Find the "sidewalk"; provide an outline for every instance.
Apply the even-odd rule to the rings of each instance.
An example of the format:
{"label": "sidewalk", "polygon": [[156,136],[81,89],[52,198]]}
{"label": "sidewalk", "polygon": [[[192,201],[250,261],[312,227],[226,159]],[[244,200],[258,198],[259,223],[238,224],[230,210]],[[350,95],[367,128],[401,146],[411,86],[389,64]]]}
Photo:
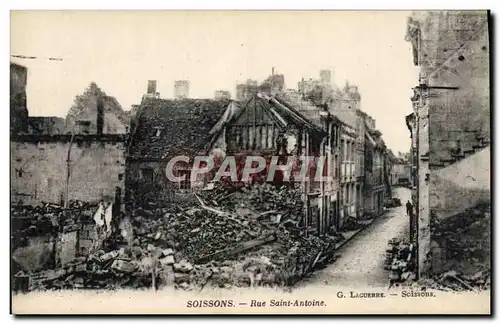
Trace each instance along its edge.
{"label": "sidewalk", "polygon": [[[335,249],[337,250],[347,243],[354,237],[362,231],[368,227],[374,222],[375,218],[371,218],[373,219],[366,220],[362,220],[358,221],[363,225],[361,228],[355,230],[343,232],[341,232],[345,239],[340,242],[336,243]],[[378,216],[379,217],[383,215]]]}

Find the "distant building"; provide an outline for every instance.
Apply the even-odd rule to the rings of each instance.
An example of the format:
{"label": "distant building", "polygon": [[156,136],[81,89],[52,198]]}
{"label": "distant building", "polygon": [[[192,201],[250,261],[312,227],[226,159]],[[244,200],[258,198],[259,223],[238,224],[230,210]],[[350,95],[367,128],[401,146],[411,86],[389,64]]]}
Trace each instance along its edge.
{"label": "distant building", "polygon": [[319,79],[311,79],[313,78],[306,79],[302,78],[302,80],[298,82],[298,91],[305,97],[313,102],[318,105],[328,103],[333,100],[338,99],[343,96],[343,95],[339,88],[332,82],[333,71],[326,69],[319,71]]}
{"label": "distant building", "polygon": [[174,84],[174,98],[177,99],[182,99],[189,98],[189,81],[187,80],[176,80]]}
{"label": "distant building", "polygon": [[214,96],[215,100],[220,100],[231,99],[231,93],[229,91],[223,90],[217,90],[216,92],[215,90]]}
{"label": "distant building", "polygon": [[258,82],[254,80],[248,79],[247,79],[246,83],[236,85],[236,100],[239,101],[249,100],[252,96],[256,94],[259,90]]}
{"label": "distant building", "polygon": [[271,95],[275,95],[283,92],[285,89],[284,75],[282,74],[274,74],[274,68],[273,70],[273,74],[268,77],[262,84],[260,88],[261,91],[267,93]]}
{"label": "distant building", "polygon": [[331,84],[332,78],[332,71],[330,70],[321,70],[320,73],[320,79],[322,83],[327,84]]}

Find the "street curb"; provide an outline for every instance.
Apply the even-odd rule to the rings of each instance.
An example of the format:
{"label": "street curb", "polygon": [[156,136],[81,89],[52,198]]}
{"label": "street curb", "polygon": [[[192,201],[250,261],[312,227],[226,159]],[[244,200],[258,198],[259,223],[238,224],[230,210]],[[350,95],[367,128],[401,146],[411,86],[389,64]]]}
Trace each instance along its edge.
{"label": "street curb", "polygon": [[361,228],[350,237],[342,242],[337,244],[335,247],[335,250],[337,250],[341,248],[343,246],[349,242],[360,233],[370,226],[371,225],[372,225],[375,220],[375,217],[370,223]]}

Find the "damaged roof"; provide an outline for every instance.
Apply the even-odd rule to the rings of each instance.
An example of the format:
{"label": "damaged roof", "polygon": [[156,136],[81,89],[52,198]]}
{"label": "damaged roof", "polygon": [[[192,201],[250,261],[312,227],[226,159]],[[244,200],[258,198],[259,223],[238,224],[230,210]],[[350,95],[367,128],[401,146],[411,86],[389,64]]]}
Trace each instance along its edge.
{"label": "damaged roof", "polygon": [[132,136],[129,148],[129,157],[135,159],[163,160],[176,155],[182,155],[193,156],[204,150],[210,141],[209,133],[223,116],[231,101],[227,100],[197,99],[147,99],[140,106],[132,126]]}
{"label": "damaged roof", "polygon": [[263,93],[259,93],[256,97],[267,102],[268,106],[271,110],[275,111],[287,122],[295,125],[299,127],[304,127],[311,130],[321,133],[325,132],[320,126],[314,123],[310,120],[304,116],[289,103],[282,98],[274,96],[269,96]]}

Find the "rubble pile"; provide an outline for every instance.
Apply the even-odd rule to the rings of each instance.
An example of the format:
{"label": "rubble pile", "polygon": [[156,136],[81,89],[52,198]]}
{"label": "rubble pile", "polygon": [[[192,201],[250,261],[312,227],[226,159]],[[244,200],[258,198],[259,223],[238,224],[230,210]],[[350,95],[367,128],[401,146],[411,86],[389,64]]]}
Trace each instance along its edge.
{"label": "rubble pile", "polygon": [[227,190],[217,189],[195,195],[196,204],[189,207],[174,206],[169,209],[161,208],[150,210],[138,208],[122,219],[118,230],[88,256],[79,258],[62,269],[52,270],[39,273],[18,273],[19,278],[30,276],[32,289],[87,288],[103,288],[112,289],[122,287],[145,288],[169,286],[186,290],[202,290],[206,285],[224,288],[256,286],[284,286],[293,284],[317,268],[330,262],[334,257],[335,245],[341,238],[337,235],[325,235],[321,237],[306,234],[306,228],[302,226],[302,201],[296,198],[300,193],[290,187],[275,188],[270,185],[255,185],[250,187]]}
{"label": "rubble pile", "polygon": [[18,247],[25,246],[28,238],[41,235],[54,234],[60,232],[69,231],[78,226],[78,224],[87,219],[91,220],[91,216],[97,207],[95,205],[79,201],[70,201],[68,206],[66,214],[62,205],[47,203],[38,206],[20,205],[13,205],[11,208],[11,235],[12,249],[14,250]]}
{"label": "rubble pile", "polygon": [[[204,286],[209,280],[214,285],[221,287],[236,286],[247,286],[255,283],[273,285],[289,285],[300,279],[314,268],[331,260],[338,237],[328,235],[321,239],[314,236],[304,237],[305,229],[300,227],[302,215],[299,192],[289,187],[276,188],[266,184],[259,184],[237,190],[227,190],[216,188],[197,197],[200,205],[184,210],[165,214],[163,218],[150,222],[149,226],[137,229],[139,245],[149,244],[172,250],[171,257],[160,259],[162,266],[173,266],[174,278],[177,283],[190,283],[194,286]],[[191,265],[179,273],[174,262],[182,262]],[[142,218],[137,223],[144,223]]]}
{"label": "rubble pile", "polygon": [[384,270],[389,270],[390,284],[393,285],[404,285],[412,282],[416,279],[415,270],[415,261],[416,247],[408,242],[393,238],[388,243],[389,248],[386,251],[386,259],[384,265]]}
{"label": "rubble pile", "polygon": [[357,230],[363,227],[363,224],[360,223],[357,218],[350,216],[349,218],[348,216],[344,222],[342,229],[345,231],[352,231]]}
{"label": "rubble pile", "polygon": [[490,257],[491,245],[490,235],[491,227],[491,208],[489,203],[482,203],[472,208],[468,209],[463,212],[446,219],[440,221],[435,217],[431,217],[431,228],[432,238],[435,242],[439,242],[444,251],[446,258],[442,260],[441,271],[436,275],[429,279],[421,280],[418,284],[440,290],[453,291],[476,290],[490,289],[491,263]]}
{"label": "rubble pile", "polygon": [[491,278],[489,269],[477,272],[472,275],[465,275],[454,270],[447,271],[439,275],[426,279],[419,280],[415,285],[417,286],[429,288],[437,290],[448,291],[468,291],[489,290],[491,287]]}

